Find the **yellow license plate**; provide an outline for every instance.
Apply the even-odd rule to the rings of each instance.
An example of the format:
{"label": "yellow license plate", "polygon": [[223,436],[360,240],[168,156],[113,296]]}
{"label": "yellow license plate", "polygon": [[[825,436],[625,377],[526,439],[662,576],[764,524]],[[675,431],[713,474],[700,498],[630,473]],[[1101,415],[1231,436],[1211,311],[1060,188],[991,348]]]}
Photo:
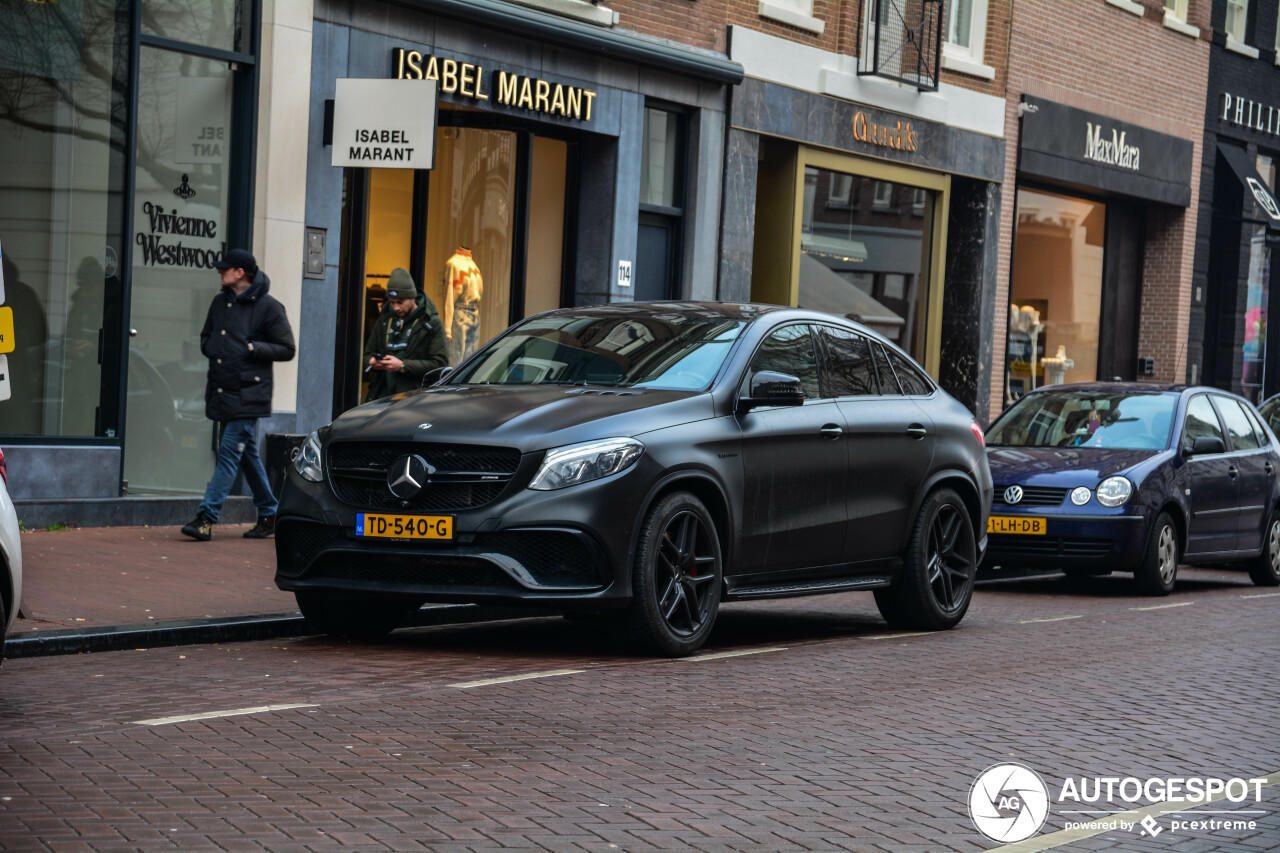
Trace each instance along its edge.
{"label": "yellow license plate", "polygon": [[1025,517],[989,516],[987,533],[1030,535],[1044,535],[1047,531],[1047,522],[1045,518]]}
{"label": "yellow license plate", "polygon": [[356,536],[361,537],[372,537],[406,539],[449,540],[453,539],[453,516],[425,516],[358,513],[356,517]]}

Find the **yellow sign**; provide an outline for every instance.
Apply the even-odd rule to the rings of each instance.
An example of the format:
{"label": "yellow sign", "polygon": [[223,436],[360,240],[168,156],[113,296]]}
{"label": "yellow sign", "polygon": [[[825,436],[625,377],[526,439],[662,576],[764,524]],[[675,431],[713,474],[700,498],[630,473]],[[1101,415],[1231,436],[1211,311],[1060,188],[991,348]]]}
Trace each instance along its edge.
{"label": "yellow sign", "polygon": [[858,111],[853,119],[853,137],[859,141],[893,149],[914,152],[917,148],[918,137],[910,122],[897,121],[893,127],[869,121],[864,112]]}
{"label": "yellow sign", "polygon": [[11,307],[0,307],[0,354],[6,354],[14,351],[15,347],[13,312]]}
{"label": "yellow sign", "polygon": [[988,533],[1007,534],[1045,535],[1047,531],[1047,523],[1044,517],[1025,517],[989,516]]}

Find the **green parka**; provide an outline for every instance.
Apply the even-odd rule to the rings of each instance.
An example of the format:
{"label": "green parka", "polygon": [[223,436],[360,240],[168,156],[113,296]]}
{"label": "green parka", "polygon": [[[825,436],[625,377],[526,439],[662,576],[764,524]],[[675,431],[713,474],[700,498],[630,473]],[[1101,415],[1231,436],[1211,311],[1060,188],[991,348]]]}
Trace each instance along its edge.
{"label": "green parka", "polygon": [[404,319],[401,331],[397,333],[392,326],[395,316],[390,300],[386,300],[365,347],[363,366],[368,365],[369,359],[376,355],[392,355],[402,360],[405,366],[401,372],[370,371],[371,378],[368,401],[419,388],[424,375],[431,370],[448,365],[447,341],[443,326],[434,303],[423,294],[419,294],[416,308]]}

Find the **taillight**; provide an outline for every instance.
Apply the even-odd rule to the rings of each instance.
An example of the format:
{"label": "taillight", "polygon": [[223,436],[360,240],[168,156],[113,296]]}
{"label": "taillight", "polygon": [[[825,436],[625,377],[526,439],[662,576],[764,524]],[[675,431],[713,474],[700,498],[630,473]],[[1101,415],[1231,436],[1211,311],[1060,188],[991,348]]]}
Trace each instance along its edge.
{"label": "taillight", "polygon": [[971,422],[971,430],[975,436],[978,442],[980,447],[985,447],[985,439],[983,431],[979,424],[975,422]]}
{"label": "taillight", "polygon": [[2,450],[0,450],[0,478],[3,478],[7,486],[7,464]]}

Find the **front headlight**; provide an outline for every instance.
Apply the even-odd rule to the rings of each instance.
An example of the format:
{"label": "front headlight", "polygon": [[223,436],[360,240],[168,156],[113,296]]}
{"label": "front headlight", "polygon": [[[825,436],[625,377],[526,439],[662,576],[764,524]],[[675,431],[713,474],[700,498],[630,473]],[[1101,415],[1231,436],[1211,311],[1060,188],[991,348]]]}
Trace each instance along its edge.
{"label": "front headlight", "polygon": [[293,461],[295,471],[305,479],[314,482],[321,482],[323,478],[322,463],[322,451],[318,432],[312,432],[301,446],[294,452]]}
{"label": "front headlight", "polygon": [[1101,482],[1096,491],[1096,496],[1099,503],[1107,507],[1116,507],[1120,506],[1129,500],[1133,492],[1132,483],[1126,478],[1122,476],[1112,476]]}
{"label": "front headlight", "polygon": [[558,448],[548,451],[542,464],[528,488],[536,490],[554,490],[606,477],[624,470],[634,464],[644,451],[644,445],[637,440],[626,438],[613,438]]}
{"label": "front headlight", "polygon": [[1087,504],[1090,500],[1091,494],[1090,490],[1086,487],[1081,486],[1076,488],[1070,493],[1070,497],[1073,504],[1080,506]]}

